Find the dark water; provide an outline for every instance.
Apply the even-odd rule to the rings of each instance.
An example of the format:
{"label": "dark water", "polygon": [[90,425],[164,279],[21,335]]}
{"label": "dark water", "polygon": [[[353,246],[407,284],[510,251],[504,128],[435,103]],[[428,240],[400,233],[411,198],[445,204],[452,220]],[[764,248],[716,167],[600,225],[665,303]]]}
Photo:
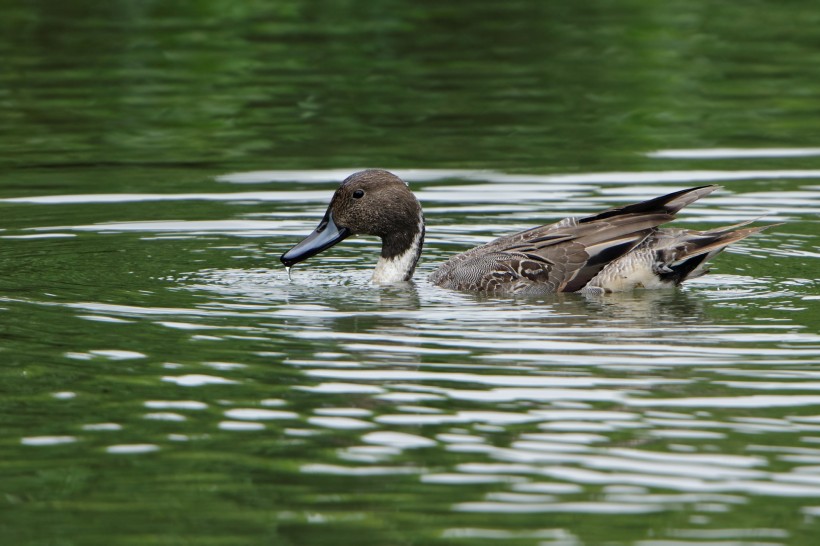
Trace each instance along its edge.
{"label": "dark water", "polygon": [[[29,545],[190,544],[374,545],[445,544],[686,546],[815,544],[820,528],[820,290],[818,283],[820,188],[820,12],[814,2],[476,2],[458,7],[435,2],[28,2],[0,2],[0,423],[0,543]],[[785,224],[737,245],[716,260],[714,272],[679,291],[512,300],[448,292],[427,284],[425,275],[448,256],[499,234],[705,182],[725,188],[682,213],[681,225],[707,227],[760,217]],[[429,237],[414,285],[378,288],[368,282],[379,244],[366,238],[352,240],[295,269],[290,283],[277,256],[313,228],[337,182],[360,167],[392,168],[410,182],[425,208]]]}

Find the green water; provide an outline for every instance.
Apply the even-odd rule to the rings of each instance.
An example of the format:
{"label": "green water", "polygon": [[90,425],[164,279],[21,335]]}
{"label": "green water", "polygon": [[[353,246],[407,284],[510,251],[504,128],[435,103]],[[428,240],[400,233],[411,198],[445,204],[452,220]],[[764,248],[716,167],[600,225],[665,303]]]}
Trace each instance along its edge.
{"label": "green water", "polygon": [[[437,2],[0,2],[0,533],[2,545],[182,544],[371,545],[449,544],[566,545],[815,544],[820,529],[820,287],[818,281],[820,190],[820,9],[812,2],[479,2],[452,6]],[[426,275],[446,257],[503,233],[708,182],[725,188],[680,214],[683,226],[706,227],[756,218],[784,223],[718,257],[713,274],[673,292],[510,300],[447,292],[427,284]],[[394,169],[409,182],[425,208],[429,234],[414,285],[379,288],[368,282],[379,244],[368,238],[351,240],[297,268],[290,283],[277,257],[316,225],[337,182],[362,166]]]}

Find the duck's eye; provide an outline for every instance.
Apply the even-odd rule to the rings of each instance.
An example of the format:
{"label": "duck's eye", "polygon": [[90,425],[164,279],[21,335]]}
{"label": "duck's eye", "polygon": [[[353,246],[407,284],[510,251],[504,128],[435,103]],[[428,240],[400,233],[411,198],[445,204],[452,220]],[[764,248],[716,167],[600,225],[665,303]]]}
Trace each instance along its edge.
{"label": "duck's eye", "polygon": [[364,196],[365,192],[361,189],[358,189],[353,192],[352,197],[355,199],[359,199]]}

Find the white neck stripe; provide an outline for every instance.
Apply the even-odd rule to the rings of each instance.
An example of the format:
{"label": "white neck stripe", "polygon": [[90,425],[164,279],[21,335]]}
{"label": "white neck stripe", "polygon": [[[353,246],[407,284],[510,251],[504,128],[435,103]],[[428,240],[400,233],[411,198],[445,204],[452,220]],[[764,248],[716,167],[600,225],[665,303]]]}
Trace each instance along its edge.
{"label": "white neck stripe", "polygon": [[378,284],[389,284],[399,282],[408,281],[412,277],[415,267],[420,255],[424,236],[424,218],[420,212],[416,233],[413,238],[411,245],[403,252],[395,257],[389,258],[380,257],[378,261],[371,281]]}

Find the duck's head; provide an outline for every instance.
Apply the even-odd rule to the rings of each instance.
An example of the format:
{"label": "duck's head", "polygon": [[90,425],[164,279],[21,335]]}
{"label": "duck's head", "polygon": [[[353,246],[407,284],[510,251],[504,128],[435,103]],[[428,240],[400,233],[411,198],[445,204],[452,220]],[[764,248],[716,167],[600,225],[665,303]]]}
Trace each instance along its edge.
{"label": "duck's head", "polygon": [[[409,280],[420,254],[424,231],[424,221],[420,204],[403,180],[387,171],[372,169],[356,173],[344,180],[334,194],[323,218],[315,230],[307,237],[280,257],[281,261],[288,268],[335,245],[351,235],[375,235],[382,239],[381,257],[374,280],[385,282],[379,277],[379,267],[394,262],[400,262],[403,269],[401,273],[402,279],[393,278],[385,279],[389,282],[397,280]],[[398,277],[398,272],[391,277]]]}

